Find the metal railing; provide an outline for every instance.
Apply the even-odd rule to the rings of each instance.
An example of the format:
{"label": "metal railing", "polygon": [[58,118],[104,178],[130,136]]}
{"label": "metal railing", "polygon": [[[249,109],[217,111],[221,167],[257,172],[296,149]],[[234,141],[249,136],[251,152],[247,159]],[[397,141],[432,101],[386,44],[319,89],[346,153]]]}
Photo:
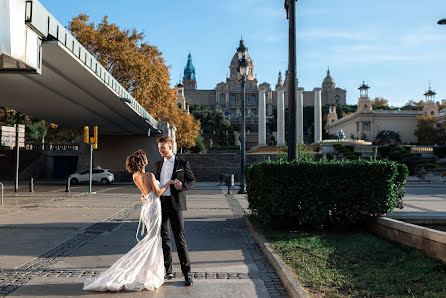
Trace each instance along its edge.
{"label": "metal railing", "polygon": [[411,152],[414,153],[433,153],[433,146],[417,146],[413,145],[415,146],[410,146]]}
{"label": "metal railing", "polygon": [[36,143],[25,143],[25,150],[47,150],[68,151],[66,150],[74,151],[78,151],[79,149],[79,144],[77,143],[47,143],[43,144],[38,142]]}

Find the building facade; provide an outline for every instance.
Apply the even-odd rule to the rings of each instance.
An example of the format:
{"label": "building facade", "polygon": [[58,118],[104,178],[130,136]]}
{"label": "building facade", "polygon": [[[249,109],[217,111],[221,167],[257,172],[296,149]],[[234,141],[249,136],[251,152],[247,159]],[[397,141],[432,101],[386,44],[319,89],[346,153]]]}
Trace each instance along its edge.
{"label": "building facade", "polygon": [[399,134],[402,143],[410,144],[419,142],[414,134],[417,127],[417,117],[421,116],[436,117],[439,122],[445,121],[446,115],[446,111],[439,111],[438,106],[434,100],[435,93],[430,89],[424,94],[426,98],[425,105],[421,111],[393,110],[373,110],[372,103],[368,95],[368,91],[369,87],[364,82],[359,88],[360,92],[360,96],[358,100],[357,112],[337,120],[336,109],[334,106],[330,107],[326,129],[326,132],[332,135],[337,135],[342,129],[347,139],[359,139],[371,142],[375,141],[377,135],[382,131],[393,131]]}
{"label": "building facade", "polygon": [[[287,78],[283,78],[280,71],[276,85],[272,87],[268,82],[259,83],[254,76],[254,63],[248,52],[247,58],[249,66],[249,74],[245,86],[245,94],[246,136],[247,148],[271,144],[274,139],[279,146],[284,144],[285,131],[283,114],[288,106]],[[229,65],[230,72],[225,81],[218,83],[214,89],[208,90],[197,89],[196,73],[190,52],[187,63],[184,69],[184,75],[182,85],[185,99],[188,105],[215,106],[220,106],[225,113],[226,118],[230,120],[237,140],[240,129],[241,101],[242,91],[238,76],[238,57],[236,52],[233,56]],[[336,87],[335,82],[328,69],[327,75],[323,81],[321,88],[316,88],[311,91],[306,91],[302,88],[298,88],[298,98],[301,97],[303,106],[314,106],[316,101],[320,105],[341,103],[346,105],[346,90]],[[277,121],[277,126],[274,131],[264,131],[267,123],[272,122],[275,117]],[[319,101],[315,100],[319,91],[320,93]],[[298,117],[303,114],[297,111]],[[245,43],[241,39],[240,44]]]}

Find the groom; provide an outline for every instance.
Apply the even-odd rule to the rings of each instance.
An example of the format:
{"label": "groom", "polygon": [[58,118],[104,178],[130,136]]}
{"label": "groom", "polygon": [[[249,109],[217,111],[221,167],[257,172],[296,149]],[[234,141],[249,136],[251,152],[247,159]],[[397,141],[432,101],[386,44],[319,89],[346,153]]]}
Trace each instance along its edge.
{"label": "groom", "polygon": [[191,286],[193,282],[191,275],[191,271],[187,245],[184,233],[184,222],[183,211],[187,210],[185,191],[191,189],[195,184],[195,178],[190,167],[189,162],[178,159],[172,152],[173,142],[170,137],[164,136],[157,139],[159,153],[163,159],[154,164],[154,173],[157,180],[163,185],[170,180],[174,180],[175,184],[171,185],[161,196],[162,220],[161,233],[164,258],[164,264],[166,271],[165,279],[169,279],[173,278],[172,267],[172,256],[170,236],[169,221],[171,226],[175,241],[181,266],[182,272],[185,278],[185,286]]}

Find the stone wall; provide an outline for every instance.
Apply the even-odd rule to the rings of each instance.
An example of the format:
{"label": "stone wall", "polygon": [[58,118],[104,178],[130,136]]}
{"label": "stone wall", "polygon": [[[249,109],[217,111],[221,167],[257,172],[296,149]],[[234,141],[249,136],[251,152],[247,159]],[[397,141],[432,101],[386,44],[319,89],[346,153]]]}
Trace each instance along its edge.
{"label": "stone wall", "polygon": [[[177,156],[180,158],[189,161],[193,172],[197,181],[201,182],[210,181],[219,181],[221,173],[226,174],[235,174],[235,181],[239,183],[240,177],[240,155],[239,151],[226,151],[222,152],[214,152],[203,154],[182,154]],[[277,154],[246,154],[246,164],[248,165],[252,163],[270,159],[275,160]]]}

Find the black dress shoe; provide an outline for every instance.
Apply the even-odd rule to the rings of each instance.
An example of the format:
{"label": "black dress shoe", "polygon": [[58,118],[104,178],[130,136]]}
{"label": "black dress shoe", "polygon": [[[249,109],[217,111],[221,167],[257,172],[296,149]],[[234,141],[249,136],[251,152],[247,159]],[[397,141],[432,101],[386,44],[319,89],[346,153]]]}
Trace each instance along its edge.
{"label": "black dress shoe", "polygon": [[194,283],[193,282],[192,278],[190,274],[186,274],[188,275],[185,275],[185,286],[190,286]]}
{"label": "black dress shoe", "polygon": [[174,274],[172,273],[168,273],[166,274],[165,274],[164,278],[165,280],[169,280],[173,278],[174,278]]}

